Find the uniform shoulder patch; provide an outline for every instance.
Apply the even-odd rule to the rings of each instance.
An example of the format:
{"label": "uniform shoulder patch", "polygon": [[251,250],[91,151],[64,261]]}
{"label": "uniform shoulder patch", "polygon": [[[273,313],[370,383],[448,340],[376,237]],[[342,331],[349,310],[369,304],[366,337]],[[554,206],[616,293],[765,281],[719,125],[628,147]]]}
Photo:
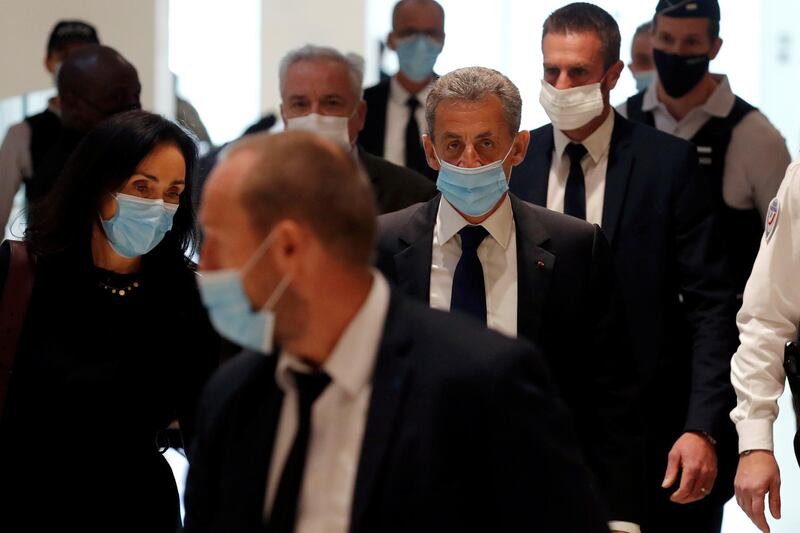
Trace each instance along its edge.
{"label": "uniform shoulder patch", "polygon": [[774,233],[778,222],[780,210],[780,206],[778,198],[774,198],[770,203],[766,217],[765,228],[765,239],[768,243]]}

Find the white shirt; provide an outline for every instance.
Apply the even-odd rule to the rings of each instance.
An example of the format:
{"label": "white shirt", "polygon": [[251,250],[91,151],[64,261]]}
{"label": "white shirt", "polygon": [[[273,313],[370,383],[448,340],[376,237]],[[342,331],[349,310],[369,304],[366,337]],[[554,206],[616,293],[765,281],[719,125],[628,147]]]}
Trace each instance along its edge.
{"label": "white shirt", "polygon": [[[477,254],[482,264],[486,291],[487,321],[488,327],[512,337],[517,337],[518,319],[517,315],[518,293],[516,231],[510,199],[507,195],[498,209],[481,224],[489,233],[478,248]],[[470,224],[443,197],[440,202],[433,234],[433,239],[430,294],[431,308],[448,311],[450,307],[454,272],[461,255],[461,245],[458,231]],[[610,529],[634,533],[640,533],[639,525],[627,522],[609,522]]]}
{"label": "white shirt", "polygon": [[25,120],[8,129],[0,149],[0,234],[7,224],[12,209],[14,198],[24,178],[30,177],[32,173],[32,163],[30,150],[31,136],[31,128]]}
{"label": "white shirt", "polygon": [[[384,148],[384,159],[401,166],[406,166],[406,128],[408,123],[410,111],[407,103],[411,95],[399,82],[395,76],[390,79],[389,99],[387,103]],[[427,133],[427,122],[425,116],[425,103],[433,85],[433,80],[429,85],[415,95],[420,104],[415,112],[415,116],[420,134],[420,136]]]}
{"label": "white shirt", "polygon": [[[615,117],[612,109],[608,116],[598,129],[582,142],[587,151],[581,162],[584,174],[586,195],[586,221],[602,226],[602,220],[608,158]],[[572,142],[562,131],[554,128],[554,153],[552,159],[548,185],[547,208],[563,213],[566,188],[570,167],[570,161],[565,151],[566,147]]]}
{"label": "white shirt", "polygon": [[[372,287],[364,304],[344,331],[330,356],[321,367],[332,378],[330,383],[313,405],[305,474],[299,495],[295,533],[347,533],[350,525],[352,501],[370,397],[372,375],[382,335],[390,297],[388,282],[375,271]],[[276,382],[285,393],[270,467],[264,512],[265,519],[269,516],[283,469],[296,434],[298,414],[298,399],[291,371],[309,372],[310,368],[293,354],[282,351],[276,369]]]}
{"label": "white shirt", "polygon": [[[739,209],[758,209],[763,221],[769,203],[775,196],[791,159],[785,140],[777,130],[760,111],[748,113],[733,130],[725,161],[725,169],[723,179],[723,199],[728,206]],[[736,98],[725,75],[713,75],[718,84],[716,89],[704,104],[692,110],[679,122],[670,114],[665,105],[658,100],[656,82],[645,91],[642,110],[653,113],[656,129],[690,141],[712,117],[724,118],[730,114]],[[618,110],[627,117],[627,104]]]}
{"label": "white shirt", "polygon": [[[507,194],[500,207],[481,224],[489,233],[477,249],[477,254],[482,264],[486,291],[487,325],[491,328],[512,337],[517,336],[517,255],[515,226],[510,200]],[[457,232],[469,224],[451,204],[442,198],[440,202],[433,234],[432,260],[430,290],[430,304],[433,309],[450,311],[454,272],[461,256],[461,239]]]}
{"label": "white shirt", "polygon": [[778,213],[770,238],[762,240],[761,247],[745,290],[742,307],[737,317],[741,344],[731,362],[731,379],[737,395],[737,406],[730,414],[737,428],[740,452],[757,449],[773,450],[773,424],[778,414],[778,399],[784,391],[785,374],[783,364],[785,342],[796,340],[800,321],[800,162],[795,162],[789,168],[777,196]]}

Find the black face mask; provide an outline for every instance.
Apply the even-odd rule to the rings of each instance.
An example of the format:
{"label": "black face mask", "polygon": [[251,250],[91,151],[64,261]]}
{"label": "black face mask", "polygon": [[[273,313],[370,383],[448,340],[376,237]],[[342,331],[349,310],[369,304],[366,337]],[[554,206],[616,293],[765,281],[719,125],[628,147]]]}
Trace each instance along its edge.
{"label": "black face mask", "polygon": [[683,56],[667,53],[655,48],[653,52],[659,79],[666,93],[673,98],[681,98],[698,85],[708,71],[710,60],[709,55]]}

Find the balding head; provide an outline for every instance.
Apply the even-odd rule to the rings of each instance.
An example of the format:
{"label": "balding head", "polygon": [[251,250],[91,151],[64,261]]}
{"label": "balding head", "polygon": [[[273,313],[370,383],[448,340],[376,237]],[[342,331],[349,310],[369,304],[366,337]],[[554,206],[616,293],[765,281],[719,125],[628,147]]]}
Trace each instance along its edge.
{"label": "balding head", "polygon": [[125,58],[112,48],[100,45],[89,45],[76,50],[69,54],[62,65],[58,77],[58,88],[62,112],[62,120],[65,127],[79,131],[86,132],[103,120],[119,112],[140,108],[140,97],[141,86],[136,69]]}
{"label": "balding head", "polygon": [[392,18],[392,29],[396,31],[403,26],[407,19],[419,20],[423,19],[426,21],[425,28],[430,27],[440,29],[443,34],[445,13],[443,7],[436,0],[401,0],[393,7]]}
{"label": "balding head", "polygon": [[209,179],[204,203],[210,210],[227,204],[228,214],[235,206],[240,206],[256,241],[265,238],[280,220],[290,219],[306,227],[334,259],[360,268],[369,265],[375,234],[376,209],[370,183],[354,158],[338,145],[315,134],[306,132],[286,132],[279,134],[261,134],[250,136],[236,143],[224,154],[218,170]]}

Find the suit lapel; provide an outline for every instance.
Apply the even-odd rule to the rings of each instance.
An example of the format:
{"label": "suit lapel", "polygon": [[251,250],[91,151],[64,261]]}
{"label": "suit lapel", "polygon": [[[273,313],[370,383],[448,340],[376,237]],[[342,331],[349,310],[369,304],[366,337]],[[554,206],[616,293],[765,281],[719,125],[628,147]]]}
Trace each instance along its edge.
{"label": "suit lapel", "polygon": [[632,129],[630,123],[618,114],[615,117],[615,123],[609,151],[602,222],[602,229],[608,240],[613,245],[616,232],[624,205],[628,185],[634,162],[634,155],[632,147]]}
{"label": "suit lapel", "polygon": [[515,223],[517,250],[518,285],[517,294],[518,303],[517,320],[518,336],[531,340],[537,339],[544,313],[544,307],[548,296],[552,272],[556,261],[556,256],[542,246],[550,239],[548,234],[538,218],[533,208],[510,194]]}
{"label": "suit lapel", "polygon": [[439,205],[440,196],[438,194],[435,198],[424,204],[414,213],[400,233],[399,238],[404,248],[394,256],[398,287],[403,293],[429,303],[432,253],[433,241],[433,232]]}
{"label": "suit lapel", "polygon": [[[282,392],[275,382],[274,376],[279,350],[269,356],[253,353],[252,356],[261,358],[264,362],[256,368],[239,405],[246,408],[239,409],[233,415],[241,418],[240,422],[231,426],[240,428],[230,444],[239,451],[232,454],[232,460],[238,465],[231,469],[238,478],[234,484],[243,489],[239,494],[239,502],[233,502],[241,514],[243,521],[247,522],[253,531],[259,530],[262,526],[266,487],[283,398]],[[247,405],[254,405],[254,409],[246,409]]]}
{"label": "suit lapel", "polygon": [[357,471],[352,510],[350,532],[359,533],[365,529],[364,522],[371,498],[376,491],[375,487],[380,478],[390,444],[394,442],[393,436],[399,424],[397,419],[407,391],[410,377],[410,365],[406,355],[410,346],[410,338],[399,310],[402,304],[393,293],[386,319],[384,334],[380,346],[372,381],[372,389],[360,459]]}
{"label": "suit lapel", "polygon": [[523,200],[543,207],[547,207],[547,199],[550,170],[554,145],[552,126],[548,125],[531,132],[531,138],[528,152],[524,161],[518,167],[513,170],[510,185],[511,191]]}

